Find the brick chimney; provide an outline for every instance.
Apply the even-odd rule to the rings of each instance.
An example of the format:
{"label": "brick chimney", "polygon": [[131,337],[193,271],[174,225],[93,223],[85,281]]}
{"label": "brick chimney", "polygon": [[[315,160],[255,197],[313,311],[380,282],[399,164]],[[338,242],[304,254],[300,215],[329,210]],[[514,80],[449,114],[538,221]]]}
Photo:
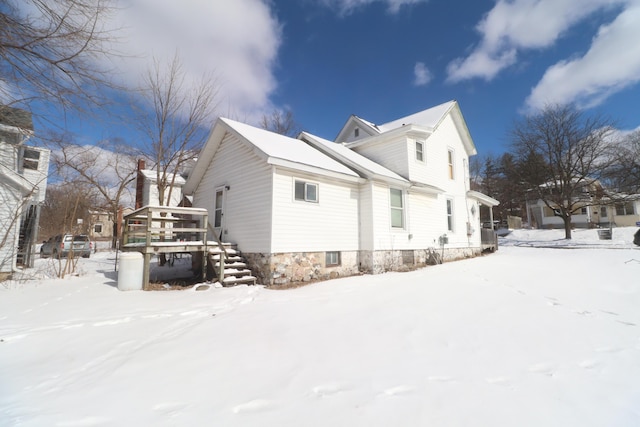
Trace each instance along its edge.
{"label": "brick chimney", "polygon": [[145,160],[139,158],[137,166],[136,189],[135,205],[135,209],[138,209],[142,207],[143,199],[144,180],[144,176],[141,171],[145,169]]}

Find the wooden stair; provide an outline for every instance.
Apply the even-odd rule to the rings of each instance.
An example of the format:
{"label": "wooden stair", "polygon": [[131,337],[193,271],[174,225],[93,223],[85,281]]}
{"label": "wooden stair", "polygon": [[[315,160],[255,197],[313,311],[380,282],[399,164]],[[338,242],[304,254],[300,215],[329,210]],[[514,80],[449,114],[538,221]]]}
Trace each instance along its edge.
{"label": "wooden stair", "polygon": [[[246,285],[255,285],[257,279],[252,274],[240,252],[235,244],[223,243],[226,253],[224,257],[224,277],[222,283],[225,287],[245,284]],[[222,252],[218,246],[211,246],[209,248],[208,263],[212,266],[216,276],[219,276],[220,262]],[[214,277],[214,280],[220,280]]]}

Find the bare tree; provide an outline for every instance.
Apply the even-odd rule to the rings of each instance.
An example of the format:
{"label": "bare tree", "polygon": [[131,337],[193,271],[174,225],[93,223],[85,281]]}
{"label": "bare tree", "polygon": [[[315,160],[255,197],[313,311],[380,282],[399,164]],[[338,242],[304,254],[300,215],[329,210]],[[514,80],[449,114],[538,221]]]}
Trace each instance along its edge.
{"label": "bare tree", "polygon": [[295,137],[300,132],[300,128],[296,122],[290,109],[284,111],[276,109],[269,115],[263,115],[260,122],[260,126],[264,129],[286,136]]}
{"label": "bare tree", "polygon": [[97,58],[110,55],[113,45],[106,45],[114,40],[113,34],[103,26],[105,19],[114,9],[115,0],[2,0],[0,4],[0,99],[7,104],[37,100],[67,107],[79,105],[78,99],[96,101],[93,89],[107,82],[107,70],[99,68]]}
{"label": "bare tree", "polygon": [[610,120],[598,115],[588,116],[573,106],[557,106],[548,106],[538,113],[527,117],[515,125],[512,132],[514,156],[520,166],[517,171],[521,181],[559,217],[563,220],[566,238],[571,239],[571,218],[574,213],[590,203],[590,195],[587,191],[601,176],[608,166],[608,136],[612,133],[613,124]]}
{"label": "bare tree", "polygon": [[217,81],[212,76],[206,76],[200,81],[193,85],[188,82],[177,53],[166,67],[158,61],[154,60],[154,67],[148,72],[142,92],[147,104],[140,109],[135,123],[146,137],[141,154],[151,161],[156,172],[159,205],[164,206],[171,198],[171,194],[176,178],[186,164],[197,156],[203,145],[213,122],[217,99],[218,89]]}
{"label": "bare tree", "polygon": [[[90,211],[96,204],[95,195],[95,190],[83,182],[69,181],[47,186],[47,195],[41,211],[42,220],[40,234],[49,237],[64,233],[85,234],[89,223]],[[78,264],[78,259],[71,250],[65,258],[55,257],[51,260],[51,266],[57,277],[63,278],[68,274],[76,272]]]}
{"label": "bare tree", "polygon": [[604,174],[608,184],[619,192],[631,195],[640,192],[640,129],[623,136],[612,144],[611,155],[611,165]]}
{"label": "bare tree", "polygon": [[[54,139],[55,145],[52,149],[52,160],[58,175],[63,176],[66,180],[85,184],[95,192],[98,200],[98,207],[107,210],[114,220],[114,225],[117,220],[119,210],[125,197],[130,189],[130,185],[136,177],[136,160],[133,149],[118,139],[111,141],[101,141],[101,147],[90,145],[82,146],[68,141],[69,137],[59,137]],[[111,245],[114,249],[119,237],[114,229]]]}

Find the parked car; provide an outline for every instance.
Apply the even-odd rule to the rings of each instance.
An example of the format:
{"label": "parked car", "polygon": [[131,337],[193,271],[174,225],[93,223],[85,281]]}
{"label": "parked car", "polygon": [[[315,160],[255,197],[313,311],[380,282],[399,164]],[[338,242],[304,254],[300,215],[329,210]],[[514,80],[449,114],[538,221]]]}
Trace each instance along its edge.
{"label": "parked car", "polygon": [[82,235],[63,234],[52,237],[43,243],[40,250],[40,257],[45,258],[52,256],[57,258],[66,257],[71,253],[72,253],[74,257],[81,256],[85,258],[89,258],[92,250],[93,245],[88,236]]}

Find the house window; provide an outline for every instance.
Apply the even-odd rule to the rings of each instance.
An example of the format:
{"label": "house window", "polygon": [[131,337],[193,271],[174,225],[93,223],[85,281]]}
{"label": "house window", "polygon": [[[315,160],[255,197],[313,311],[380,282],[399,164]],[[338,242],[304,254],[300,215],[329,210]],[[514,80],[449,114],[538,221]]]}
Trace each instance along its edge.
{"label": "house window", "polygon": [[586,215],[587,213],[587,207],[582,207],[580,210],[580,214],[582,215]]}
{"label": "house window", "polygon": [[616,211],[616,215],[624,216],[625,215],[634,215],[635,213],[634,206],[632,202],[626,202],[628,203],[616,204],[615,207]]}
{"label": "house window", "polygon": [[355,128],[354,132],[354,136],[355,138],[359,137],[359,128]]}
{"label": "house window", "polygon": [[325,266],[329,267],[330,266],[338,266],[342,263],[341,262],[340,252],[334,251],[332,252],[326,252]]}
{"label": "house window", "polygon": [[40,152],[35,150],[25,149],[23,156],[23,168],[31,170],[38,170],[38,166],[39,162]]}
{"label": "house window", "polygon": [[318,203],[318,184],[311,183],[295,180],[295,200]]}
{"label": "house window", "polygon": [[454,179],[454,154],[453,150],[449,149],[448,152],[448,174],[450,179]]}
{"label": "house window", "polygon": [[448,198],[446,202],[447,212],[447,229],[452,232],[454,231],[454,227],[453,206],[453,200],[449,199]]}
{"label": "house window", "polygon": [[404,219],[403,198],[403,194],[401,189],[392,189],[390,191],[390,206],[391,224],[392,228],[404,228]]}
{"label": "house window", "polygon": [[416,156],[416,160],[420,162],[424,162],[424,143],[420,141],[416,141],[415,144]]}
{"label": "house window", "polygon": [[101,224],[95,224],[94,227],[94,233],[102,233],[103,231],[103,225]]}
{"label": "house window", "polygon": [[600,209],[600,214],[601,218],[607,218],[608,214],[608,211],[606,206],[602,206]]}

